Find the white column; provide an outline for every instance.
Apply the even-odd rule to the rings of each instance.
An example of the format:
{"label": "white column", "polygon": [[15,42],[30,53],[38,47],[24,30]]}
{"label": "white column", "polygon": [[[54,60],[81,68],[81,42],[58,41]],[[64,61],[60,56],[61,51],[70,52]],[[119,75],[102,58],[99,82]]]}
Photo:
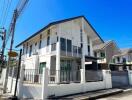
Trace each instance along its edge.
{"label": "white column", "polygon": [[83,82],[84,84],[85,80],[85,56],[84,43],[84,39],[83,41],[84,37],[84,19],[82,17],[82,41],[83,47],[82,48],[82,52],[81,65],[81,70],[82,68],[81,72],[82,70],[81,75],[81,82]]}
{"label": "white column", "polygon": [[112,82],[111,75],[111,71],[109,70],[102,70],[103,74],[103,80],[105,84],[105,88],[108,89],[108,88],[112,88]]}
{"label": "white column", "polygon": [[20,73],[19,86],[18,92],[19,90],[18,95],[19,100],[21,98],[23,98],[23,90],[22,92],[23,86],[24,74],[25,65],[23,63],[20,71]]}
{"label": "white column", "polygon": [[80,69],[81,75],[81,83],[85,83],[85,69]]}
{"label": "white column", "polygon": [[[56,80],[55,78],[56,83],[60,83],[60,42],[57,42],[56,47]],[[58,38],[58,40],[59,40],[59,39]]]}
{"label": "white column", "polygon": [[42,82],[42,100],[46,100],[48,96],[48,81],[49,83],[48,74],[48,68],[43,68]]}

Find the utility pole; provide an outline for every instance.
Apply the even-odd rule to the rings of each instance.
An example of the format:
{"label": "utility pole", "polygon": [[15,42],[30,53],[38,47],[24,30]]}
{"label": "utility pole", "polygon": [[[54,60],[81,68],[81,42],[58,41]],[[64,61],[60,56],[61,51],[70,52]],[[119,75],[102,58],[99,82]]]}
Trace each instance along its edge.
{"label": "utility pole", "polygon": [[[17,20],[21,14],[29,0],[20,0],[20,6],[18,3],[18,5],[14,11],[13,16],[9,29],[11,36],[11,43],[9,53],[13,52],[12,51],[13,46],[14,42],[14,37],[16,22]],[[9,70],[10,62],[11,57],[9,55],[8,62],[6,73],[5,82],[4,87],[4,91],[2,92],[6,93],[8,78],[8,74]]]}
{"label": "utility pole", "polygon": [[14,10],[13,18],[13,22],[10,24],[12,24],[10,32],[12,33],[11,39],[10,52],[12,51],[14,40],[14,36],[16,23],[17,18],[18,14],[17,10],[18,9]]}
{"label": "utility pole", "polygon": [[[17,8],[15,11],[14,9],[13,20],[11,24],[11,28],[10,31],[12,34],[11,39],[10,52],[12,52],[12,51],[14,40],[15,27],[18,14],[17,12]],[[6,93],[7,86],[8,76],[9,71],[10,61],[11,57],[9,55],[8,61],[7,70],[6,71],[6,75],[4,87],[4,91],[2,92]]]}

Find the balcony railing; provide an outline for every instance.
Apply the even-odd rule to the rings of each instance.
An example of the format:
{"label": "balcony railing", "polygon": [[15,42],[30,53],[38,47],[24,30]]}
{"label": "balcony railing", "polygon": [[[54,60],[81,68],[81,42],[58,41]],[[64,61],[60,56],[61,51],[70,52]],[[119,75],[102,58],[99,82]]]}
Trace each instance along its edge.
{"label": "balcony railing", "polygon": [[41,74],[39,69],[25,69],[24,72],[24,82],[30,84],[36,84],[34,83],[38,84],[41,84],[42,82],[42,72]]}
{"label": "balcony railing", "polygon": [[55,43],[51,45],[51,51],[55,51],[56,49],[56,43]]}

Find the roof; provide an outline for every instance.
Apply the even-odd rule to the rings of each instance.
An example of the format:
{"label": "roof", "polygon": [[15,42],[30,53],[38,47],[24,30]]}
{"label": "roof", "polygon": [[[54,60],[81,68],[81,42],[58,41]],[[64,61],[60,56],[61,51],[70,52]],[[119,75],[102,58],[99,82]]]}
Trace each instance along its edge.
{"label": "roof", "polygon": [[132,53],[132,48],[125,48],[121,49],[119,54],[115,55],[116,56],[121,56],[125,55],[129,53]]}
{"label": "roof", "polygon": [[97,45],[96,44],[93,48],[93,50],[102,50],[106,48],[104,47],[106,47],[111,43],[113,43],[113,40],[108,40],[110,41],[107,41],[101,44]]}
{"label": "roof", "polygon": [[96,31],[89,22],[84,16],[76,16],[78,17],[74,17],[62,20],[49,23],[49,24],[38,31],[29,37],[25,40],[18,44],[16,47],[18,47],[24,43],[25,42],[29,40],[43,31],[49,27],[53,25],[54,25],[62,23],[76,19],[80,18],[84,18],[89,25],[97,35],[104,44],[104,41],[103,40]]}

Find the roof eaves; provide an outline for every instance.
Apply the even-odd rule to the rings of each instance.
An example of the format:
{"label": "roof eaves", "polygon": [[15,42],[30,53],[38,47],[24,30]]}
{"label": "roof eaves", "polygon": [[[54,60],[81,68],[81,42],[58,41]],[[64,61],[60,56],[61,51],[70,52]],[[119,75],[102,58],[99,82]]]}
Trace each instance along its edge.
{"label": "roof eaves", "polygon": [[44,30],[52,25],[54,25],[64,22],[73,20],[79,18],[83,17],[84,18],[86,17],[82,16],[78,16],[76,17],[75,17],[67,19],[62,20],[49,23],[48,25],[41,29],[39,31],[32,35],[28,38],[17,45],[16,48],[23,44],[25,42],[29,40],[33,37],[37,35]]}

